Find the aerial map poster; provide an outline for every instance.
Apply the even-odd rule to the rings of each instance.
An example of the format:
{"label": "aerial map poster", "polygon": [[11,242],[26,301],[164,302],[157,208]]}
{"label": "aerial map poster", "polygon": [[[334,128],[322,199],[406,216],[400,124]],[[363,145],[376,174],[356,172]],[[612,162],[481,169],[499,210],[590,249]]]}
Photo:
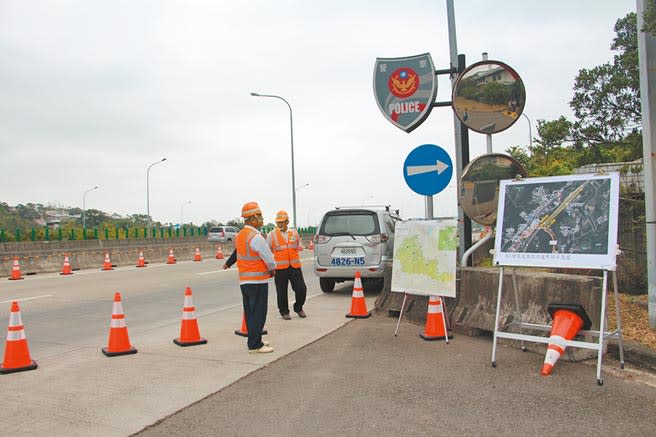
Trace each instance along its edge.
{"label": "aerial map poster", "polygon": [[494,261],[496,265],[546,267],[585,268],[615,270],[616,260],[619,191],[619,173],[583,174],[500,181],[500,188],[496,233]]}
{"label": "aerial map poster", "polygon": [[456,220],[410,220],[397,223],[395,229],[395,235],[391,291],[420,295],[434,295],[450,297],[456,297],[456,251],[458,242]]}

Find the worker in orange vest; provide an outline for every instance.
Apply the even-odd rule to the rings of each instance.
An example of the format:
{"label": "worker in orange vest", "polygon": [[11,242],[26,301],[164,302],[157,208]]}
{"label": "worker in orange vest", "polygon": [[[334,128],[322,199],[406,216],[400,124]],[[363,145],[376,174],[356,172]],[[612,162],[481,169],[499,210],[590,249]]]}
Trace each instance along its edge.
{"label": "worker in orange vest", "polygon": [[247,344],[250,353],[266,353],[273,352],[273,348],[268,343],[262,341],[262,333],[266,320],[268,300],[268,281],[270,277],[274,276],[276,264],[272,253],[264,238],[258,230],[263,224],[262,211],[256,202],[248,202],[242,208],[242,216],[245,222],[245,226],[238,234],[235,241],[239,274],[240,287],[242,293],[244,314],[248,332]]}
{"label": "worker in orange vest", "polygon": [[295,294],[295,302],[292,309],[303,319],[307,316],[303,308],[306,299],[307,289],[302,273],[299,253],[300,249],[300,238],[298,232],[294,229],[288,228],[289,218],[286,211],[282,210],[275,215],[276,228],[267,235],[267,242],[273,253],[276,263],[276,272],[274,280],[276,287],[278,309],[283,319],[291,321],[288,298],[288,283],[290,283]]}

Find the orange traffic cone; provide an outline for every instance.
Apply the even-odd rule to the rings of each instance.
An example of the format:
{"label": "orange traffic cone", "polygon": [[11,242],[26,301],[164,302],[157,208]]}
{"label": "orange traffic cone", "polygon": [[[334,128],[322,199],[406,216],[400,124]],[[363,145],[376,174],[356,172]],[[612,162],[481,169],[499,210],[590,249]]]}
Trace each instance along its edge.
{"label": "orange traffic cone", "polygon": [[550,336],[550,342],[548,345],[543,366],[540,373],[545,376],[550,375],[555,364],[566,349],[565,341],[573,339],[580,329],[589,329],[591,325],[591,321],[582,306],[577,304],[549,304],[548,309],[553,321]]}
{"label": "orange traffic cone", "polygon": [[176,264],[176,259],[174,255],[173,250],[171,247],[169,250],[168,260],[167,258],[167,264]]}
{"label": "orange traffic cone", "polygon": [[195,253],[194,256],[193,261],[196,262],[202,261],[201,253],[199,248],[198,247],[195,249]]}
{"label": "orange traffic cone", "polygon": [[147,267],[145,264],[145,259],[143,253],[143,251],[140,251],[139,254],[137,262],[136,267],[140,268]]}
{"label": "orange traffic cone", "polygon": [[224,259],[225,257],[222,251],[222,250],[221,246],[217,246],[217,249],[215,257],[217,259]]}
{"label": "orange traffic cone", "polygon": [[208,343],[206,339],[200,337],[199,329],[195,315],[195,308],[192,299],[192,292],[190,287],[187,287],[185,291],[184,305],[183,310],[180,334],[180,337],[173,340],[174,343],[180,346],[190,346]]}
{"label": "orange traffic cone", "polygon": [[19,280],[24,279],[21,274],[19,262],[19,258],[14,256],[13,261],[11,276],[7,279],[12,280]]}
{"label": "orange traffic cone", "polygon": [[17,301],[13,301],[12,303],[5,349],[5,353],[3,363],[0,369],[0,374],[10,373],[23,371],[32,370],[37,368],[37,363],[31,359],[20,313],[19,306]]}
{"label": "orange traffic cone", "polygon": [[103,266],[102,270],[105,271],[109,270],[113,270],[113,267],[111,262],[109,253],[107,252],[106,251],[104,258]]}
{"label": "orange traffic cone", "polygon": [[367,311],[361,279],[361,275],[359,271],[356,271],[352,296],[351,311],[344,317],[353,318],[367,318],[371,316],[371,312]]}
{"label": "orange traffic cone", "polygon": [[[247,337],[248,335],[248,331],[245,316],[245,314],[243,314],[242,322],[240,330],[235,330],[234,332],[235,334],[240,336]],[[263,329],[261,334],[264,335],[268,334],[267,330]]]}
{"label": "orange traffic cone", "polygon": [[64,256],[64,261],[62,269],[62,271],[59,275],[69,275],[73,274],[69,259],[69,257],[66,253]]}
{"label": "orange traffic cone", "polygon": [[137,349],[130,344],[125,317],[123,310],[120,293],[116,291],[114,298],[112,316],[110,327],[108,346],[102,349],[103,354],[109,357],[137,353]]}
{"label": "orange traffic cone", "polygon": [[429,298],[425,329],[424,333],[419,335],[422,339],[430,341],[447,339],[447,344],[449,339],[454,338],[450,334],[446,337],[447,330],[446,323],[444,316],[442,301],[440,297],[431,295]]}
{"label": "orange traffic cone", "polygon": [[308,248],[309,250],[313,250],[314,248],[313,240],[311,238],[308,244]]}

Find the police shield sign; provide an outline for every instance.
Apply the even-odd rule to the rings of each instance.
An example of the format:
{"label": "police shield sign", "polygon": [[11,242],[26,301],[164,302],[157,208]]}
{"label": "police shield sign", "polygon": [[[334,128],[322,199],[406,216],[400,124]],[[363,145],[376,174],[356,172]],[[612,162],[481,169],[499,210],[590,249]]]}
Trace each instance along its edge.
{"label": "police shield sign", "polygon": [[377,105],[386,118],[393,124],[406,132],[410,132],[420,125],[430,114],[437,92],[437,82],[433,63],[429,53],[420,55],[401,58],[377,58],[374,71],[374,92]]}

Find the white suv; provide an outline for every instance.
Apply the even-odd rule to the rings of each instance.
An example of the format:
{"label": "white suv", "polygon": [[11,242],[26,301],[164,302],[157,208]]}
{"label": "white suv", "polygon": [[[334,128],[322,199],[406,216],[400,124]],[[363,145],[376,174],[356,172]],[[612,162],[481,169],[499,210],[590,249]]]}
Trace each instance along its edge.
{"label": "white suv", "polygon": [[335,283],[354,279],[356,271],[360,271],[363,283],[372,283],[376,290],[382,290],[385,272],[391,270],[393,258],[393,246],[395,223],[401,220],[398,210],[392,211],[389,206],[377,207],[339,207],[325,213],[314,239],[314,270],[319,279],[322,291],[328,293],[334,291]]}
{"label": "white suv", "polygon": [[213,242],[219,242],[224,243],[229,242],[234,240],[240,229],[230,226],[219,226],[210,228],[208,232],[208,241]]}

